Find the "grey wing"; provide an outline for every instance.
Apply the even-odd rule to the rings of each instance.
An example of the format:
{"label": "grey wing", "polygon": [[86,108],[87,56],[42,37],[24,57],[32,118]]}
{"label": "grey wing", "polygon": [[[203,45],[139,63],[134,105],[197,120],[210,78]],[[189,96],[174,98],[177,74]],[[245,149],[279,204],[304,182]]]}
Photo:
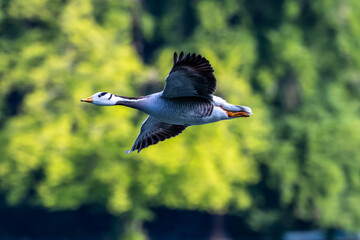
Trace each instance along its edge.
{"label": "grey wing", "polygon": [[179,59],[176,52],[174,54],[174,65],[166,79],[166,83],[161,97],[170,98],[187,97],[194,96],[203,97],[209,99],[211,99],[214,92],[216,88],[216,79],[213,73],[214,71],[209,62],[209,61],[200,55],[193,54],[191,55],[189,54],[184,57],[184,53],[180,52]]}
{"label": "grey wing", "polygon": [[180,134],[188,126],[170,124],[158,121],[157,119],[149,115],[146,120],[142,124],[140,132],[131,149],[126,153],[129,153],[137,150],[139,153],[143,149],[151,145],[158,143],[159,141],[163,141],[169,138],[174,137]]}

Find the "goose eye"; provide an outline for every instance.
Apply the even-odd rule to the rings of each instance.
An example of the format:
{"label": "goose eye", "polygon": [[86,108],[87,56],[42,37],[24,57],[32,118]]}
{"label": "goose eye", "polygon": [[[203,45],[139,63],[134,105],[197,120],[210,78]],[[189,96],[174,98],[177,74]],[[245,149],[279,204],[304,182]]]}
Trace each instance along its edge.
{"label": "goose eye", "polygon": [[103,92],[98,95],[99,98],[107,94],[107,92]]}

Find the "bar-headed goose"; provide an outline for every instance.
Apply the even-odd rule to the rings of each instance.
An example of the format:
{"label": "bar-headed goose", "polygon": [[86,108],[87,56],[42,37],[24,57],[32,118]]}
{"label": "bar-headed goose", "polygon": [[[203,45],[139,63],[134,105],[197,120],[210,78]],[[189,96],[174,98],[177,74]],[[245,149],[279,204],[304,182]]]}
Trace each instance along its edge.
{"label": "bar-headed goose", "polygon": [[208,60],[200,55],[192,54],[187,54],[185,57],[182,51],[179,56],[174,52],[174,64],[167,78],[164,90],[160,92],[145,96],[137,97],[129,97],[119,96],[111,93],[103,92],[96,93],[90,97],[81,100],[81,101],[103,106],[122,105],[140,110],[149,115],[143,123],[139,134],[129,153],[136,150],[139,152],[143,149],[164,140],[179,135],[187,126],[205,124],[233,118],[244,117],[249,117],[252,113],[251,107],[234,105],[228,103],[223,99],[213,95],[216,87],[216,79],[213,73],[214,71]]}

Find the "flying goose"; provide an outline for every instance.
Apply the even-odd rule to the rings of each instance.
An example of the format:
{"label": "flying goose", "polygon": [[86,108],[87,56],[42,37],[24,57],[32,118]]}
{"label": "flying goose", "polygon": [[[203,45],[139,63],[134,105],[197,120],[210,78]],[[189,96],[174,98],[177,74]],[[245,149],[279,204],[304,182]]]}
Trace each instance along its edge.
{"label": "flying goose", "polygon": [[99,92],[87,98],[80,100],[84,102],[92,103],[96,105],[105,106],[121,105],[137,109],[144,112],[149,115],[142,124],[140,132],[135,141],[131,149],[127,153],[138,150],[138,154],[143,149],[159,142],[178,135],[188,126],[205,124],[233,118],[244,117],[249,117],[252,113],[251,107],[243,106],[239,106],[230,104],[220,97],[213,95],[216,87],[216,79],[213,73],[214,71],[208,60],[200,55],[192,54],[185,55],[182,51],[179,55],[175,52],[173,66],[169,74],[165,79],[166,83],[163,91],[146,96],[136,97],[125,97],[106,92]]}

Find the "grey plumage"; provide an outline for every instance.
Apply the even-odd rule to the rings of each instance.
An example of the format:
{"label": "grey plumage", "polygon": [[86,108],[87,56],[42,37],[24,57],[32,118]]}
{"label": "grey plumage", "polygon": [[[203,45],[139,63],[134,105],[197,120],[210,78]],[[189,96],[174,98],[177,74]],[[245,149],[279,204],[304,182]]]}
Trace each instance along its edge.
{"label": "grey plumage", "polygon": [[208,60],[200,55],[192,54],[185,55],[182,51],[179,56],[174,52],[174,64],[166,80],[164,91],[141,97],[124,97],[105,92],[99,92],[88,98],[81,100],[103,106],[122,105],[137,109],[146,113],[149,115],[142,125],[140,132],[131,149],[128,153],[135,151],[139,152],[143,149],[166,139],[176,136],[186,129],[187,126],[205,124],[223,120],[241,117],[249,117],[252,113],[251,108],[244,106],[240,106],[229,104],[223,99],[213,95],[216,88],[216,79],[213,73],[214,71]]}

